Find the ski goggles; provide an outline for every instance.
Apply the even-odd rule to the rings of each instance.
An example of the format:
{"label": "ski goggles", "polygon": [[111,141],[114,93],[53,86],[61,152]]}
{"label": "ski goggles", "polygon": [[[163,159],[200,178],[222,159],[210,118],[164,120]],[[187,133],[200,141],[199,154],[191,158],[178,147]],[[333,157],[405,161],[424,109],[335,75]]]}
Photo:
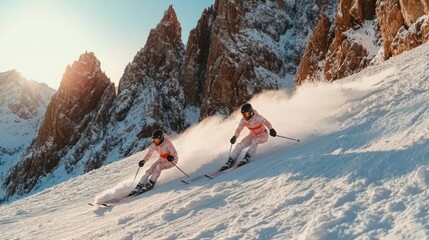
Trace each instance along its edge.
{"label": "ski goggles", "polygon": [[250,112],[242,112],[242,116],[246,119],[248,119],[250,116]]}
{"label": "ski goggles", "polygon": [[161,141],[161,139],[159,138],[152,138],[154,144],[155,143],[157,146]]}

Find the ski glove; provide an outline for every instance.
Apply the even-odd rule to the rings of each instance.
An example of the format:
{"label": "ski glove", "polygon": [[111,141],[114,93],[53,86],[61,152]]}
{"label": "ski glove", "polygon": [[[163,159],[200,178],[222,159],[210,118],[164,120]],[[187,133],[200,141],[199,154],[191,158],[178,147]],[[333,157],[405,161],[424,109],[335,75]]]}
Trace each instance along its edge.
{"label": "ski glove", "polygon": [[270,134],[272,137],[276,137],[277,134],[275,130],[274,129],[270,129]]}
{"label": "ski glove", "polygon": [[143,160],[139,161],[138,165],[140,166],[138,167],[143,167],[145,162],[146,161]]}
{"label": "ski glove", "polygon": [[167,158],[168,161],[171,162],[175,159],[174,158],[172,155],[168,155]]}
{"label": "ski glove", "polygon": [[234,136],[230,139],[230,143],[233,144],[236,142],[236,137]]}

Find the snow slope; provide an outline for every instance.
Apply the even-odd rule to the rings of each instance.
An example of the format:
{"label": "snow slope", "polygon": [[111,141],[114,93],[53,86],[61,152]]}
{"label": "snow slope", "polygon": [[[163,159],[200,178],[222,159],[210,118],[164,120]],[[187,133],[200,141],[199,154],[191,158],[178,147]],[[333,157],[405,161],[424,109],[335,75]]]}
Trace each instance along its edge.
{"label": "snow slope", "polygon": [[[368,68],[358,74],[330,84],[324,83],[303,85],[293,95],[283,92],[267,92],[252,99],[253,106],[272,122],[279,134],[302,139],[298,143],[279,138],[270,138],[266,144],[260,146],[254,162],[212,180],[202,180],[186,186],[178,180],[185,177],[175,168],[163,172],[154,190],[110,209],[96,209],[86,203],[130,191],[134,185],[132,181],[137,169],[137,162],[144,156],[145,151],[55,186],[28,197],[0,206],[0,239],[429,239],[429,69],[429,45],[426,44],[379,65]],[[227,158],[230,138],[239,120],[239,114],[235,113],[229,119],[209,118],[173,140],[180,154],[179,167],[192,176],[211,171],[221,166]],[[140,177],[149,164],[138,173]]]}

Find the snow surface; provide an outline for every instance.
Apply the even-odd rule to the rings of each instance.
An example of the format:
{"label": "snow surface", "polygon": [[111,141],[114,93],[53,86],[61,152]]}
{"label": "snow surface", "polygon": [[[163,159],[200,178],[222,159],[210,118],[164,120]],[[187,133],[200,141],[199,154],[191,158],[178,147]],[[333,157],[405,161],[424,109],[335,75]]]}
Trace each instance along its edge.
{"label": "snow surface", "polygon": [[[279,91],[260,94],[251,100],[255,108],[272,123],[280,135],[301,139],[299,143],[277,137],[260,146],[253,162],[234,171],[226,173],[212,180],[203,179],[188,186],[178,180],[186,177],[175,168],[164,171],[154,190],[112,208],[95,209],[86,203],[119,195],[131,190],[136,183],[133,179],[137,169],[137,162],[145,155],[144,151],[47,189],[31,196],[0,206],[0,239],[429,239],[429,68],[429,45],[426,44],[379,65],[370,67],[357,74],[336,82],[303,85],[293,95]],[[178,166],[193,177],[211,171],[223,165],[229,151],[229,141],[239,120],[239,114],[235,113],[227,119],[213,117],[205,120],[174,139],[180,157]],[[150,164],[138,172],[140,177]]]}

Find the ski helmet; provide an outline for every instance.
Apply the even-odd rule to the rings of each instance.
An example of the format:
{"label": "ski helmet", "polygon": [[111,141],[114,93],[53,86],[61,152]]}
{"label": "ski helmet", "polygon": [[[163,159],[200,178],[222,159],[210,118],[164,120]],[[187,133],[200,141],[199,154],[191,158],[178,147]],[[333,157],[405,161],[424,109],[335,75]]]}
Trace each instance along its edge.
{"label": "ski helmet", "polygon": [[248,112],[252,112],[253,110],[252,105],[249,103],[244,104],[241,108],[241,113]]}
{"label": "ski helmet", "polygon": [[247,120],[249,120],[254,114],[252,105],[249,103],[244,104],[241,108],[241,113],[242,113],[244,118]]}
{"label": "ski helmet", "polygon": [[164,138],[164,133],[163,131],[158,129],[159,130],[155,130],[152,135],[152,138],[158,138],[162,141]]}

